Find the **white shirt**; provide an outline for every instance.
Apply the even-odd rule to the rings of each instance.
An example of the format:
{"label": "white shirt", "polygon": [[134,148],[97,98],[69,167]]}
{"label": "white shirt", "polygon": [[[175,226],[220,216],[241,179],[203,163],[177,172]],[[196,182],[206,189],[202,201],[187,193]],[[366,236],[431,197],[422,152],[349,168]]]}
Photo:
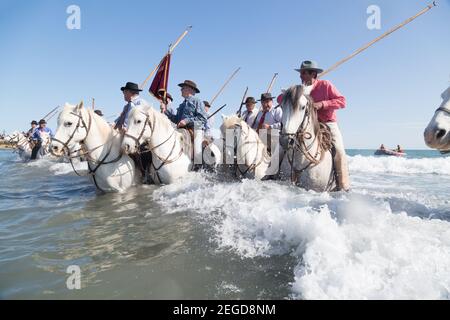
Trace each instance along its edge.
{"label": "white shirt", "polygon": [[259,111],[259,109],[255,107],[250,113],[246,110],[243,112],[241,117],[251,128],[257,115]]}
{"label": "white shirt", "polygon": [[[272,106],[272,109],[266,113],[264,120],[264,124],[268,124],[269,125],[271,129],[276,129],[280,130],[281,128],[282,114],[282,108],[280,107],[276,108]],[[253,129],[258,129],[258,125],[262,116],[264,111],[260,110],[252,126]]]}

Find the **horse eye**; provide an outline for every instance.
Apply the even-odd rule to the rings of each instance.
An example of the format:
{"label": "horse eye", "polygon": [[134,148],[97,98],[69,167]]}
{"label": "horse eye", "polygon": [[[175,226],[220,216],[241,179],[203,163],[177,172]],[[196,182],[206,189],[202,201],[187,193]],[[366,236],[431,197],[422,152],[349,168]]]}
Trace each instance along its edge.
{"label": "horse eye", "polygon": [[137,124],[139,124],[143,122],[141,120],[137,120]]}
{"label": "horse eye", "polygon": [[66,121],[65,126],[68,127],[72,126],[73,123],[71,122],[67,122]]}

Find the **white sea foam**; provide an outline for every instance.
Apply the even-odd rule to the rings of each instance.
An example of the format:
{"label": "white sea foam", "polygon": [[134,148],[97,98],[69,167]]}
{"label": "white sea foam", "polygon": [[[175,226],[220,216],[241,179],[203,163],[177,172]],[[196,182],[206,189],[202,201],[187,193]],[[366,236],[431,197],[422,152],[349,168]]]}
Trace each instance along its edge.
{"label": "white sea foam", "polygon": [[160,188],[154,194],[154,198],[164,205],[169,212],[192,210],[199,213],[199,218],[214,226],[214,240],[220,249],[229,249],[244,258],[262,257],[283,254],[291,254],[296,258],[297,264],[294,269],[291,297],[309,299],[450,299],[450,223],[442,220],[429,220],[410,216],[405,212],[393,212],[388,202],[367,195],[349,194],[320,194],[302,191],[292,186],[269,182],[245,181],[241,183],[218,184],[207,181],[198,174],[182,182]]}
{"label": "white sea foam", "polygon": [[380,157],[356,155],[348,158],[350,172],[381,173],[410,174],[435,174],[450,175],[450,157],[434,158],[412,159],[396,157]]}
{"label": "white sea foam", "polygon": [[[60,162],[56,159],[44,158],[46,159],[41,159],[34,161],[27,162],[25,165],[34,169],[43,170],[47,170],[51,173],[55,175],[64,175],[73,173],[74,171],[71,164],[68,162]],[[81,174],[85,174],[88,169],[87,166],[87,162],[74,161],[73,164],[74,168]]]}

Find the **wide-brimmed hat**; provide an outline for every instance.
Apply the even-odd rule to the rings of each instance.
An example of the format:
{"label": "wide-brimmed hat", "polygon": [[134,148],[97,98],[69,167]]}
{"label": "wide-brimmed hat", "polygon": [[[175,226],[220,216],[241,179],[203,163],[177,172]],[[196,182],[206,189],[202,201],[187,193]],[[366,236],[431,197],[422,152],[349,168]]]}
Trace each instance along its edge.
{"label": "wide-brimmed hat", "polygon": [[46,120],[45,119],[41,119],[39,122],[39,124],[46,124]]}
{"label": "wide-brimmed hat", "polygon": [[257,103],[254,97],[247,97],[244,103],[245,104],[250,103],[255,104]]}
{"label": "wide-brimmed hat", "polygon": [[36,120],[32,120],[34,121],[31,121],[31,125],[34,125],[32,124],[37,125],[38,125],[38,122]]}
{"label": "wide-brimmed hat", "polygon": [[125,86],[126,87],[121,87],[121,91],[127,90],[134,91],[138,91],[136,92],[142,91],[136,83],[131,82],[127,82]]}
{"label": "wide-brimmed hat", "polygon": [[272,100],[275,98],[273,97],[272,97],[271,93],[263,93],[262,95],[261,93],[261,97],[260,101],[262,102],[268,100]]}
{"label": "wide-brimmed hat", "polygon": [[190,80],[186,80],[182,83],[178,84],[179,87],[182,87],[187,86],[193,89],[196,93],[200,93],[200,91],[197,86],[196,83]]}
{"label": "wide-brimmed hat", "polygon": [[157,98],[161,100],[165,99],[164,98],[164,94],[166,95],[166,99],[171,100],[173,103],[173,98],[169,92],[165,93],[165,89],[159,89],[158,92],[158,96]]}
{"label": "wide-brimmed hat", "polygon": [[211,106],[209,102],[207,101],[203,101],[203,103],[205,106],[206,107],[211,108]]}
{"label": "wide-brimmed hat", "polygon": [[94,112],[98,115],[102,117],[103,115],[102,111],[98,109],[94,110]]}
{"label": "wide-brimmed hat", "polygon": [[321,69],[316,61],[306,60],[301,63],[300,69],[294,69],[299,72],[300,72],[304,70],[315,71],[318,73],[318,74],[323,72],[323,69]]}

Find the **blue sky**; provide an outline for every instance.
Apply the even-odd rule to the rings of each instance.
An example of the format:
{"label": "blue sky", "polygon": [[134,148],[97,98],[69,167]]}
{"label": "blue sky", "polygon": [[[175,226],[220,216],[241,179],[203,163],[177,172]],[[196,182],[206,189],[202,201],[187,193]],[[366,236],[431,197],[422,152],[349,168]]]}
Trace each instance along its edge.
{"label": "blue sky", "polygon": [[[238,67],[243,68],[215,103],[216,108],[226,103],[225,115],[235,112],[246,86],[255,98],[267,87],[274,72],[280,73],[272,93],[299,82],[298,75],[294,70],[305,59],[317,60],[323,68],[327,68],[353,51],[424,8],[430,2],[415,0],[388,0],[248,1],[164,1],[48,0],[44,1],[0,0],[0,37],[2,45],[0,52],[0,131],[26,130],[31,119],[38,120],[56,105],[83,100],[89,105],[92,96],[106,115],[118,114],[124,103],[119,88],[127,81],[142,82],[165,53],[168,47],[189,24],[193,29],[174,52],[168,89],[176,96],[175,103],[181,103],[177,84],[188,78],[196,81],[201,90],[200,99],[211,99],[229,75]],[[422,136],[423,130],[440,102],[440,94],[450,83],[450,0],[440,0],[439,6],[377,44],[327,76],[347,98],[348,107],[337,114],[347,148],[375,148],[382,143],[392,147],[399,144],[407,148],[426,148]],[[66,29],[67,8],[72,3],[81,8],[81,30]],[[381,8],[381,30],[370,30],[366,27],[367,7],[374,4]],[[143,93],[144,98],[156,103],[147,93]],[[57,122],[53,119],[49,126],[54,128]]]}

